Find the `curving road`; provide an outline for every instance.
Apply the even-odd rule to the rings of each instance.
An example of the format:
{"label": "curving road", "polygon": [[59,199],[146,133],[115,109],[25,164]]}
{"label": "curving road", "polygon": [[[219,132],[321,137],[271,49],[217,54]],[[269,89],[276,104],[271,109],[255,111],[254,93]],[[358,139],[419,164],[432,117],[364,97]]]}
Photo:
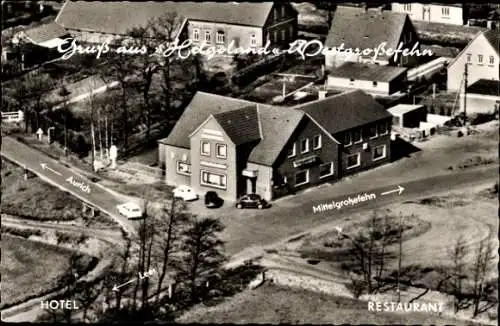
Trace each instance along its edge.
{"label": "curving road", "polygon": [[5,135],[2,139],[1,155],[15,163],[34,173],[44,181],[65,191],[70,193],[82,201],[95,207],[107,214],[123,227],[130,235],[137,235],[137,222],[132,221],[119,214],[116,208],[117,205],[123,203],[126,199],[93,182],[86,177],[67,167],[56,160],[49,157],[43,153],[24,144],[19,142]]}

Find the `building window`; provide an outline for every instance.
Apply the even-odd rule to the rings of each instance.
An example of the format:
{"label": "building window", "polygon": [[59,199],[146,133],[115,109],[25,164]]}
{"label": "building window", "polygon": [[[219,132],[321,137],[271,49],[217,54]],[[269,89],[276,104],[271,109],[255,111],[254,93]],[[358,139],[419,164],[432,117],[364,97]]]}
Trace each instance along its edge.
{"label": "building window", "polygon": [[227,156],[227,148],[226,144],[216,144],[216,157],[219,158],[224,158],[224,160]]}
{"label": "building window", "polygon": [[489,59],[489,64],[492,65],[494,64],[494,56],[490,56]]}
{"label": "building window", "polygon": [[372,125],[371,127],[370,125],[369,132],[369,138],[373,138],[377,137],[377,125]]}
{"label": "building window", "polygon": [[313,138],[313,148],[316,149],[320,149],[322,146],[322,139],[321,135],[318,135]]}
{"label": "building window", "polygon": [[352,144],[351,132],[350,134],[350,132],[346,132],[344,135],[344,146],[348,146]]}
{"label": "building window", "polygon": [[384,135],[388,133],[388,126],[387,122],[383,122],[377,125],[377,134],[380,135]]}
{"label": "building window", "polygon": [[286,9],[284,5],[281,7],[281,16],[284,18],[286,15]]}
{"label": "building window", "polygon": [[377,87],[377,83],[378,85],[377,81],[373,81],[372,85],[373,83],[373,87]]}
{"label": "building window", "polygon": [[225,42],[225,35],[224,31],[217,31],[216,40],[217,44],[224,44]]}
{"label": "building window", "polygon": [[201,141],[201,155],[208,156],[210,156],[211,149],[210,148],[210,142],[206,141]]}
{"label": "building window", "polygon": [[275,43],[278,43],[278,31],[276,30],[274,30],[273,35],[274,36],[273,39]]}
{"label": "building window", "polygon": [[447,7],[443,7],[445,8],[442,8],[442,15],[445,16],[449,16],[450,10],[451,9]]}
{"label": "building window", "polygon": [[281,41],[283,41],[283,43],[286,39],[286,29],[282,29],[281,32]]}
{"label": "building window", "polygon": [[193,41],[198,42],[200,38],[199,29],[193,29]]}
{"label": "building window", "polygon": [[471,56],[472,56],[469,52],[467,55],[467,62],[471,62]]}
{"label": "building window", "polygon": [[360,153],[355,153],[357,154],[348,155],[346,159],[347,161],[347,169],[349,169],[357,167],[360,165]]}
{"label": "building window", "polygon": [[296,143],[294,142],[292,147],[288,150],[288,157],[294,157],[296,154]]}
{"label": "building window", "polygon": [[350,86],[354,85],[354,81],[356,81],[354,79],[350,79],[349,85],[352,85]]}
{"label": "building window", "polygon": [[278,10],[275,8],[273,12],[274,14],[274,20],[278,20],[279,18],[278,14]]}
{"label": "building window", "polygon": [[210,172],[203,170],[201,170],[201,184],[205,186],[213,187],[215,188],[226,189],[227,186],[226,181],[227,183],[227,178],[225,174],[218,174]]}
{"label": "building window", "polygon": [[411,4],[404,4],[404,10],[407,11],[411,11]]}
{"label": "building window", "polygon": [[376,161],[382,159],[386,157],[386,145],[380,145],[382,146],[377,146],[373,148],[373,153],[372,158],[373,156],[373,161]]}
{"label": "building window", "polygon": [[211,43],[211,32],[209,31],[205,31],[205,42],[207,43]]}
{"label": "building window", "polygon": [[187,175],[191,175],[191,165],[184,162],[178,161],[177,162],[177,173],[180,174]]}
{"label": "building window", "polygon": [[254,33],[252,33],[250,39],[250,44],[251,46],[255,46],[257,45],[256,34]]}
{"label": "building window", "polygon": [[307,153],[309,150],[309,140],[310,139],[306,138],[301,141],[301,153]]}
{"label": "building window", "polygon": [[324,164],[320,165],[320,178],[322,178],[333,175],[334,171],[333,164],[333,162],[331,162]]}
{"label": "building window", "polygon": [[479,53],[478,58],[478,63],[481,64],[483,63],[483,55],[480,55]]}
{"label": "building window", "polygon": [[309,182],[309,170],[304,170],[296,172],[295,177],[295,186],[299,186],[305,184]]}
{"label": "building window", "polygon": [[289,28],[289,40],[293,40],[294,36],[294,30],[293,25],[290,25]]}
{"label": "building window", "polygon": [[353,131],[353,142],[356,143],[362,142],[362,130],[360,129],[358,129]]}

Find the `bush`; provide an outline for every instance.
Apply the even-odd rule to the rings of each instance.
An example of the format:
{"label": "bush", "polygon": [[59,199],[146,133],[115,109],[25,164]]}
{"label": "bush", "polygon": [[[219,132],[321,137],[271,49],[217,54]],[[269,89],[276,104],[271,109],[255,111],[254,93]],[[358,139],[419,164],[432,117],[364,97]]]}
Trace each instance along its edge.
{"label": "bush", "polygon": [[1,232],[3,233],[7,233],[13,235],[22,237],[27,239],[28,238],[33,235],[38,236],[42,236],[42,234],[43,234],[41,230],[27,229],[22,229],[2,226],[1,228]]}

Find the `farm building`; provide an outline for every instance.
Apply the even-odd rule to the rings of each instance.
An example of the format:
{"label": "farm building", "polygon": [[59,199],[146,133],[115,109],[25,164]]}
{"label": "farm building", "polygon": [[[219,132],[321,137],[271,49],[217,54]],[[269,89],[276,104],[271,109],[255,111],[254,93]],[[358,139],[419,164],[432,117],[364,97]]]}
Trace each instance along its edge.
{"label": "farm building", "polygon": [[405,89],[406,75],[407,69],[399,67],[378,65],[374,64],[367,64],[351,62],[346,62],[339,67],[333,70],[328,74],[327,83],[327,88],[348,89],[359,89],[372,94],[383,95],[390,95]]}
{"label": "farm building", "polygon": [[399,104],[395,106],[388,109],[389,113],[393,114],[393,126],[401,127],[406,128],[418,128],[420,122],[425,122],[426,120],[427,112],[425,106],[421,105]]}

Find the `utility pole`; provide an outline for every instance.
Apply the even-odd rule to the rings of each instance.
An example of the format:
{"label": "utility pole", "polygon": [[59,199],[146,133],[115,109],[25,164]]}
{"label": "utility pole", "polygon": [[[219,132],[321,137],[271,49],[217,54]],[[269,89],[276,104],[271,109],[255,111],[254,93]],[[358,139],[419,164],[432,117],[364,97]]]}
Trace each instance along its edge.
{"label": "utility pole", "polygon": [[467,121],[467,114],[466,110],[467,106],[467,98],[468,76],[468,63],[465,64],[464,77],[464,123],[467,128],[467,134],[469,133]]}
{"label": "utility pole", "polygon": [[400,275],[402,260],[402,214],[400,214],[399,229],[399,250],[398,261],[397,280],[397,292],[398,298],[397,300],[398,304],[401,300],[400,285]]}

